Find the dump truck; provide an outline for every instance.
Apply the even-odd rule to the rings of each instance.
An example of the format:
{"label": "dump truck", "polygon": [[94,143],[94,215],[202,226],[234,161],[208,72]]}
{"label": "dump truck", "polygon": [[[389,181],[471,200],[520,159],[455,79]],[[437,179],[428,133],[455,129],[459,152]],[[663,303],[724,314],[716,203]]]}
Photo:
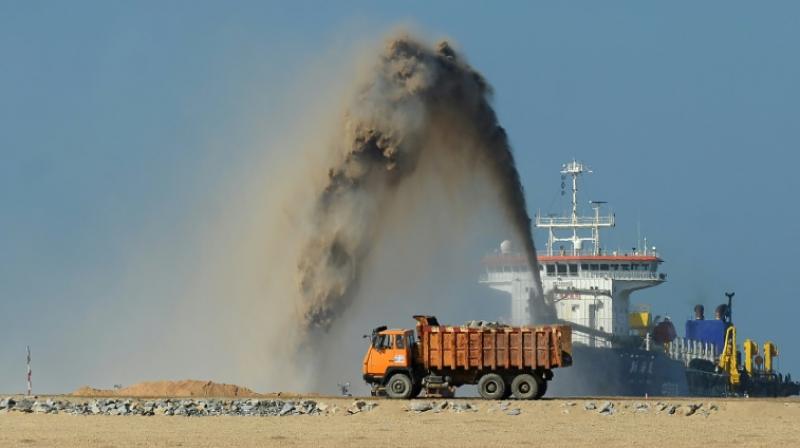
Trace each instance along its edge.
{"label": "dump truck", "polygon": [[566,325],[522,326],[493,325],[489,326],[441,326],[435,317],[416,315],[416,329],[389,329],[385,326],[377,327],[369,334],[370,345],[363,359],[363,379],[372,386],[372,395],[385,395],[391,398],[406,399],[416,397],[425,389],[428,395],[453,393],[457,387],[468,384],[477,386],[479,394],[486,399],[504,399],[512,395],[519,399],[539,399],[545,394],[555,368],[571,366],[572,362],[571,327]]}

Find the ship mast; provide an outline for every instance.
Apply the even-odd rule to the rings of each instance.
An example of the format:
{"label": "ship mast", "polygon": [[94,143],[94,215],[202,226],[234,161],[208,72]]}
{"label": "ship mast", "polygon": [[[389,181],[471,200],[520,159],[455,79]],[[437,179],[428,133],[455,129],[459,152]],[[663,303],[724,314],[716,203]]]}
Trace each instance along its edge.
{"label": "ship mast", "polygon": [[[570,175],[572,183],[571,213],[569,217],[548,216],[544,217],[537,213],[535,225],[539,228],[548,228],[548,235],[547,254],[552,256],[554,243],[563,242],[572,244],[572,256],[581,255],[584,241],[592,244],[592,255],[600,255],[600,228],[614,227],[615,223],[613,215],[600,216],[600,208],[604,201],[589,201],[594,211],[594,216],[578,216],[578,177],[584,173],[593,173],[588,167],[573,159],[572,161],[563,165],[561,171],[562,177]],[[560,237],[556,235],[556,230],[571,230],[571,235],[567,237]],[[585,236],[580,235],[580,229],[591,229],[591,236]]]}

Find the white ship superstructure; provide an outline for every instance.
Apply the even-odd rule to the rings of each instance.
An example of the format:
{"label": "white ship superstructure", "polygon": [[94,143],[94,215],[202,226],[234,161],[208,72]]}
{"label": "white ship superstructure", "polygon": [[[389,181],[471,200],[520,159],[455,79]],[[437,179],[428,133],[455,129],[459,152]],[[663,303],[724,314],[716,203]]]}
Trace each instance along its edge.
{"label": "white ship superstructure", "polygon": [[[634,291],[664,283],[666,275],[658,271],[661,260],[654,247],[648,250],[646,240],[642,248],[633,248],[629,251],[606,251],[601,244],[601,230],[615,226],[615,215],[603,213],[604,202],[589,201],[593,214],[581,217],[578,203],[578,182],[580,175],[591,172],[584,165],[574,160],[562,166],[562,180],[571,180],[571,213],[566,216],[535,216],[535,227],[548,231],[546,249],[537,256],[545,300],[555,311],[559,319],[573,324],[573,342],[593,347],[614,347],[614,342],[631,334],[629,323],[630,295]],[[480,282],[511,296],[511,320],[514,325],[530,324],[532,319],[531,296],[534,280],[526,259],[523,255],[515,253],[510,242],[504,240],[499,251],[484,258],[485,272]]]}

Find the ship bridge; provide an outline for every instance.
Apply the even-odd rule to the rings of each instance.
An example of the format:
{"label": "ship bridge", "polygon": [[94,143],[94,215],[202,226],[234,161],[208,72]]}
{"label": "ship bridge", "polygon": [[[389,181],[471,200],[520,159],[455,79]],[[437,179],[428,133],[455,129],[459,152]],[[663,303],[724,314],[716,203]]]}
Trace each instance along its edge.
{"label": "ship bridge", "polygon": [[663,261],[654,247],[633,248],[627,252],[605,250],[601,244],[601,229],[615,227],[615,215],[603,213],[604,201],[589,201],[593,212],[590,216],[580,216],[578,204],[578,176],[591,171],[575,160],[562,166],[562,187],[567,176],[571,176],[571,213],[567,216],[536,216],[535,227],[547,231],[546,249],[537,255],[539,276],[534,276],[524,255],[514,250],[510,241],[504,241],[496,252],[488,255],[482,260],[485,270],[479,281],[494,289],[508,293],[511,298],[511,322],[516,325],[531,323],[531,292],[536,289],[536,277],[540,278],[545,300],[555,311],[559,320],[574,324],[573,342],[598,347],[611,347],[619,336],[629,336],[628,317],[630,306],[630,294],[634,291],[658,285],[666,281],[666,275],[658,270]]}

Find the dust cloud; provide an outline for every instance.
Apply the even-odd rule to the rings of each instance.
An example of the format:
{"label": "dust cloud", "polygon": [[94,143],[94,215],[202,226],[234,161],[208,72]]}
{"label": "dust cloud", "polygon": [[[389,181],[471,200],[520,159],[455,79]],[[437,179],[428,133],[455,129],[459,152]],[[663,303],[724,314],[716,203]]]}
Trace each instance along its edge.
{"label": "dust cloud", "polygon": [[[198,378],[243,385],[258,391],[333,392],[339,380],[360,384],[361,335],[381,324],[412,326],[411,314],[436,314],[445,322],[508,317],[508,298],[477,283],[482,255],[508,236],[523,243],[535,276],[539,274],[523,192],[507,136],[490,104],[491,87],[447,42],[433,46],[399,33],[378,47],[357,46],[351,59],[338,53],[312,65],[287,95],[281,113],[269,112],[261,116],[263,131],[253,137],[256,149],[236,162],[237,167],[210,181],[205,172],[197,174],[207,196],[195,204],[186,226],[157,219],[155,234],[141,237],[148,242],[126,266],[125,279],[106,292],[118,302],[93,312],[91,334],[99,323],[126,319],[96,344],[100,367],[85,382],[102,387],[112,381],[128,384],[145,380]],[[533,297],[542,303],[540,292]]]}
{"label": "dust cloud", "polygon": [[[389,39],[374,63],[357,83],[355,94],[349,101],[341,123],[342,131],[328,146],[336,159],[315,202],[309,236],[298,261],[300,300],[299,307],[305,327],[328,329],[350,307],[357,296],[370,255],[379,243],[387,226],[397,227],[413,216],[410,207],[414,201],[400,201],[398,192],[407,184],[436,179],[443,187],[462,188],[480,177],[495,195],[495,199],[521,241],[537,285],[539,273],[524,194],[507,136],[490,104],[491,88],[483,77],[476,71],[445,41],[433,47],[404,34]],[[542,297],[540,289],[532,294],[532,310],[541,309]]]}

